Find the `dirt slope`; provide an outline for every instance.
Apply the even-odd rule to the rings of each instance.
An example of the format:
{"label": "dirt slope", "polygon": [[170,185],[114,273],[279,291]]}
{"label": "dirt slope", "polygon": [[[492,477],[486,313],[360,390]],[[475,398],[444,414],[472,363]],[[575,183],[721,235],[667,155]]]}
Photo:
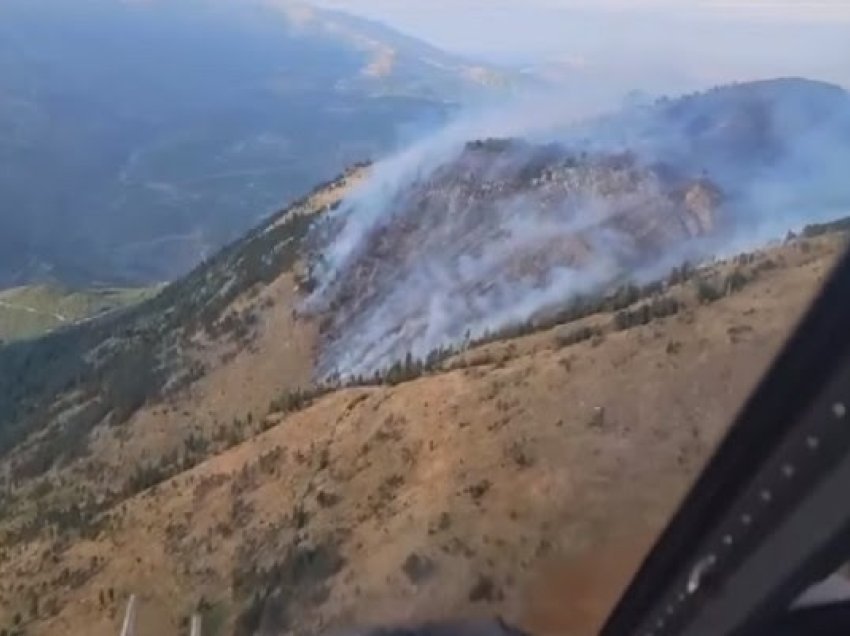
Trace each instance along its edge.
{"label": "dirt slope", "polygon": [[[199,341],[196,351],[219,361],[205,377],[161,404],[142,408],[125,427],[97,427],[89,455],[53,471],[38,482],[6,486],[5,512],[0,521],[0,626],[30,634],[116,634],[128,594],[141,595],[138,636],[185,633],[185,618],[200,605],[210,634],[265,632],[312,633],[338,626],[461,615],[503,615],[542,636],[590,634],[796,320],[844,244],[842,235],[828,235],[769,249],[746,260],[752,279],[742,288],[712,302],[700,302],[689,284],[677,287],[682,306],[676,314],[627,329],[616,328],[612,314],[595,314],[577,323],[485,345],[446,361],[442,370],[402,384],[337,390],[304,408],[266,414],[268,401],[281,387],[296,386],[309,376],[310,325],[298,325],[287,303],[295,282],[285,275],[251,302],[263,307],[251,345],[224,350]],[[152,477],[153,488],[123,491],[127,478],[174,451],[186,467]],[[72,506],[91,500],[105,502],[93,518],[76,519]],[[568,345],[579,326],[596,326],[593,337]],[[49,531],[27,521],[52,518]],[[738,266],[730,262],[712,265],[711,273]],[[279,300],[267,307],[265,293]]]}

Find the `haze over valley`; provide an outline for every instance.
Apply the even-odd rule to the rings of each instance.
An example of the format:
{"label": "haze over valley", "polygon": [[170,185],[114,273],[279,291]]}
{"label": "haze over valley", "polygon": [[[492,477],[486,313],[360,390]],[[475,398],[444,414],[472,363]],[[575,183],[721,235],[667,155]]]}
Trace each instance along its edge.
{"label": "haze over valley", "polygon": [[[827,55],[792,63],[783,52],[766,63],[759,46],[737,48],[741,68],[720,79],[681,40],[647,27],[648,16],[679,14],[668,0],[641,0],[634,29],[625,28],[620,0],[590,5],[556,0],[461,1],[454,7],[352,0],[352,16],[332,0],[315,7],[288,0],[5,0],[0,4],[0,636],[115,636],[130,605],[136,636],[184,635],[200,619],[203,636],[359,635],[361,627],[496,616],[534,636],[592,636],[816,293],[850,243],[850,93]],[[612,31],[563,41],[564,51],[596,42],[597,62],[553,69],[533,46],[519,62],[511,50],[529,37],[496,46],[512,29],[568,12],[580,26],[592,14]],[[688,77],[666,73],[652,54],[640,59],[624,33],[677,57]],[[719,11],[740,34],[752,23],[709,0],[699,10]],[[464,26],[471,12],[482,17],[480,38]],[[614,66],[662,76],[597,72]],[[417,39],[437,28],[440,47]]]}
{"label": "haze over valley", "polygon": [[5,209],[0,221],[0,287],[36,282],[133,284],[159,282],[178,276],[282,206],[354,162],[375,158],[441,123],[463,101],[481,99],[520,81],[519,77],[451,55],[381,25],[340,13],[310,9],[297,3],[196,1],[127,3],[119,0],[10,0],[0,5],[0,195]]}

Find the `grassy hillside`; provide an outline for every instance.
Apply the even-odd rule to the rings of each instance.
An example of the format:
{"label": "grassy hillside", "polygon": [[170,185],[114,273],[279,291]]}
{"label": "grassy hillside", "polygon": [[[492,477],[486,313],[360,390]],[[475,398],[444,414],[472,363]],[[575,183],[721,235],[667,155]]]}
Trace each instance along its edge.
{"label": "grassy hillside", "polygon": [[[817,228],[788,243],[697,268],[678,268],[661,282],[590,300],[543,321],[492,336],[460,353],[444,352],[426,362],[409,361],[361,386],[300,392],[310,384],[316,327],[294,315],[299,275],[298,258],[249,275],[249,255],[267,240],[276,246],[293,228],[282,217],[136,311],[133,321],[110,325],[114,349],[147,342],[157,360],[175,352],[204,369],[185,383],[166,384],[120,419],[111,415],[76,429],[76,415],[109,400],[108,393],[80,395],[84,382],[55,395],[41,427],[31,429],[0,461],[3,486],[0,497],[0,626],[34,635],[62,633],[115,634],[129,593],[140,594],[139,636],[180,632],[189,614],[200,607],[211,634],[247,635],[259,628],[312,634],[328,627],[386,621],[499,613],[539,634],[592,634],[642,554],[794,324],[847,241],[839,226]],[[33,461],[71,430],[86,443],[46,466]],[[106,383],[132,371],[104,346],[90,350],[107,361],[98,374]],[[318,195],[304,201],[302,211],[331,203]],[[564,605],[563,589],[571,590],[569,608]]]}
{"label": "grassy hillside", "polygon": [[51,285],[21,287],[0,291],[0,343],[42,335],[58,327],[69,326],[106,313],[135,304],[151,297],[158,291],[159,287],[133,288],[110,288],[73,290]]}

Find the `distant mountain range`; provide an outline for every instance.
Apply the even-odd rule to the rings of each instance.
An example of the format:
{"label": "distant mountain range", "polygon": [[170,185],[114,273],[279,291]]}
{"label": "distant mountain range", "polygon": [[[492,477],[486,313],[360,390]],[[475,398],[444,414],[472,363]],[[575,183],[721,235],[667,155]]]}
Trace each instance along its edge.
{"label": "distant mountain range", "polygon": [[0,4],[0,281],[0,286],[56,280],[68,283],[143,283],[176,277],[301,192],[353,162],[385,152],[410,136],[442,121],[455,104],[505,90],[524,79],[450,55],[376,23],[283,0],[199,0],[127,2],[119,0],[7,0]]}

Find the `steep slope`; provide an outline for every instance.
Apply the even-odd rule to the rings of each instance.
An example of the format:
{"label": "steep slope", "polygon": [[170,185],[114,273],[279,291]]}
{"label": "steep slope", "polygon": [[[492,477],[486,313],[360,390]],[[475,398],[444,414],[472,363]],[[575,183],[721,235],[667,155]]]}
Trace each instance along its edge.
{"label": "steep slope", "polygon": [[290,2],[215,0],[125,2],[118,0],[87,0],[84,10],[73,0],[9,0],[0,4],[0,197],[5,203],[0,225],[0,287],[54,279],[73,284],[153,282],[175,278],[247,230],[280,205],[353,162],[368,159],[395,147],[413,129],[420,131],[441,122],[454,104],[482,91],[502,90],[479,81],[475,66],[373,24],[346,15],[305,8]]}
{"label": "steep slope", "polygon": [[850,209],[850,184],[841,172],[850,160],[850,95],[838,87],[804,80],[773,80],[718,88],[673,100],[668,100],[554,130],[548,124],[534,134],[547,143],[497,139],[464,144],[453,129],[377,166],[371,184],[346,201],[316,236],[312,272],[317,288],[309,308],[321,317],[323,330],[322,375],[367,375],[404,358],[408,352],[420,359],[439,347],[455,346],[558,308],[578,295],[596,292],[622,279],[646,280],[681,261],[746,248],[784,235],[789,229],[846,215]]}
{"label": "steep slope", "polygon": [[[409,369],[445,347],[456,347],[497,333],[631,303],[633,286],[656,278],[688,257],[701,258],[739,238],[740,229],[765,220],[765,210],[741,211],[739,191],[732,190],[733,208],[723,183],[637,153],[581,152],[566,146],[494,140],[468,143],[423,165],[418,160],[401,167],[394,158],[371,169],[359,166],[292,205],[143,304],[33,342],[14,344],[0,350],[0,454],[17,448],[15,475],[24,481],[88,455],[94,429],[104,423],[119,427],[129,422],[163,441],[156,451],[168,457],[166,473],[180,467],[177,455],[188,434],[183,426],[176,435],[156,419],[134,415],[144,406],[159,405],[166,411],[171,396],[186,390],[220,397],[188,430],[221,431],[219,444],[234,438],[221,427],[261,416],[269,401],[282,393],[311,388],[316,378],[367,376],[402,363]],[[126,479],[134,464],[117,454],[107,461]],[[825,211],[799,210],[794,226]],[[832,155],[813,155],[814,166],[827,164]],[[810,138],[825,132],[811,121]],[[228,389],[238,386],[242,392],[236,401]],[[850,194],[835,201],[850,204]]]}
{"label": "steep slope", "polygon": [[[614,584],[656,529],[844,244],[847,221],[809,228],[783,245],[717,262],[708,248],[728,247],[741,220],[721,182],[634,153],[592,152],[515,141],[491,140],[460,145],[431,163],[412,162],[400,178],[397,162],[357,166],[282,211],[143,303],[37,340],[0,347],[0,626],[34,633],[114,633],[126,594],[139,591],[145,604],[141,634],[171,632],[196,606],[204,610],[214,633],[305,632],[364,621],[498,610],[546,634],[572,619],[577,631],[598,619],[615,590],[591,591],[574,615],[551,614],[537,583],[585,578],[601,552],[624,555],[604,582]],[[550,296],[506,298],[510,319],[447,342],[421,359],[400,350],[371,364],[377,373],[319,386],[329,354],[352,325],[391,325],[372,340],[391,347],[418,333],[419,318],[386,301],[404,291],[415,305],[447,288],[469,298],[528,279],[522,293],[543,289],[562,271],[572,272],[578,286],[552,287]],[[441,276],[430,255],[470,277]],[[492,271],[467,266],[488,251],[494,254]],[[598,263],[610,263],[607,274],[580,286]],[[488,316],[488,307],[470,303],[466,316]],[[681,265],[692,249],[704,266]],[[434,320],[429,326],[437,335],[449,323]]]}
{"label": "steep slope", "polygon": [[683,247],[695,240],[715,235],[723,224],[719,214],[722,193],[709,181],[644,166],[634,155],[580,155],[558,145],[536,146],[509,139],[468,144],[458,156],[427,173],[379,204],[368,200],[351,202],[353,224],[368,204],[386,206],[387,216],[364,235],[354,251],[340,254],[336,247],[352,245],[344,220],[319,240],[317,272],[321,285],[316,295],[323,312],[323,352],[320,374],[370,374],[410,353],[424,359],[432,350],[524,320],[531,314],[554,309],[575,293],[596,291],[627,271],[635,273],[647,265],[656,265],[659,253],[676,252],[683,259]]}
{"label": "steep slope", "polygon": [[[450,360],[428,375],[398,385],[339,390],[295,412],[275,412],[254,422],[253,438],[222,451],[197,428],[185,452],[208,443],[203,463],[178,474],[157,476],[89,518],[61,505],[99,497],[120,476],[119,464],[155,455],[155,446],[141,443],[150,425],[99,429],[90,457],[35,482],[18,484],[7,491],[1,558],[5,576],[0,588],[0,624],[14,624],[16,611],[28,634],[114,634],[128,593],[140,593],[139,634],[176,633],[186,616],[200,606],[211,634],[312,633],[344,625],[498,613],[540,634],[589,634],[765,366],[846,241],[846,235],[828,234],[719,263],[671,282],[665,294],[680,301],[676,314],[636,323],[608,313],[593,314],[576,323],[478,347]],[[146,407],[138,417],[160,414],[162,428],[185,427],[186,416],[203,414],[191,391],[175,395],[167,407]],[[706,296],[701,283],[734,275],[744,281],[719,296]],[[641,299],[623,312],[641,315]],[[565,604],[563,584],[576,585]],[[55,531],[38,530],[47,519]],[[588,328],[593,337],[576,337]]]}
{"label": "steep slope", "polygon": [[[293,311],[301,244],[316,212],[329,208],[363,177],[364,166],[348,172],[283,211],[239,241],[233,243],[182,280],[166,287],[155,297],[140,304],[69,329],[60,330],[40,340],[10,344],[0,350],[0,452],[5,452],[29,437],[38,438],[17,461],[21,478],[37,475],[87,453],[90,429],[102,422],[123,423],[145,403],[162,401],[174,392],[191,385],[226,362],[251,354],[279,352],[289,340],[302,350],[293,363],[300,371],[288,380],[271,374],[266,377],[262,408],[285,387],[309,386],[312,374],[311,323],[297,319]],[[243,398],[238,415],[250,413],[258,404],[246,406]],[[261,378],[266,367],[260,365],[254,373]],[[275,355],[272,362],[288,363]],[[267,323],[275,331],[266,334]],[[263,384],[251,386],[259,391]]]}

